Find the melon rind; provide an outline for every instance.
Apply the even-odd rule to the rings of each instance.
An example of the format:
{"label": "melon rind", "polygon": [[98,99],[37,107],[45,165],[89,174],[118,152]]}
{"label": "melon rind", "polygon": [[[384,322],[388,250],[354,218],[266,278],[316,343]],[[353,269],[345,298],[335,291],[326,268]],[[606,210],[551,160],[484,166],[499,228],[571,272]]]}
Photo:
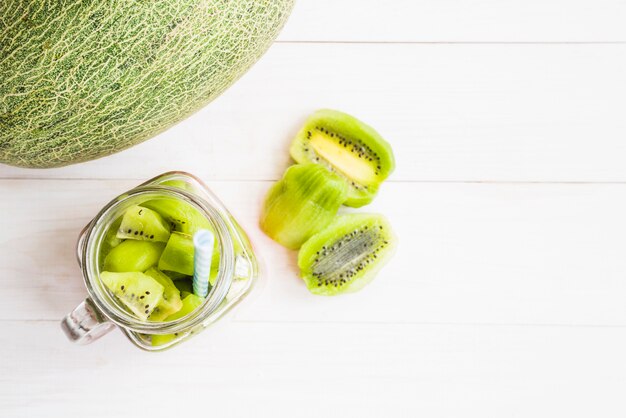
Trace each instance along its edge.
{"label": "melon rind", "polygon": [[141,1],[129,0],[71,1],[41,0],[7,0],[0,3],[0,162],[23,167],[48,167],[61,166],[102,157],[137,144],[161,132],[190,115],[211,101],[241,76],[266,50],[278,33],[292,8],[293,0],[163,0]]}

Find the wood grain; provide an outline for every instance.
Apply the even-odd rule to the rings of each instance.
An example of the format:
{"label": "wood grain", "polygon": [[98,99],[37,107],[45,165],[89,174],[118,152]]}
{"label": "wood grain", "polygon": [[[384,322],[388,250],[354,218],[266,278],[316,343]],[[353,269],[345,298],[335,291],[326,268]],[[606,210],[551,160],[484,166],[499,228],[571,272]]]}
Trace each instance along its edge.
{"label": "wood grain", "polygon": [[210,106],[158,137],[127,151],[101,160],[54,170],[27,170],[1,166],[0,178],[131,178],[141,180],[175,168],[190,171],[207,180],[271,180],[279,178],[289,161],[288,144],[308,114],[320,107],[338,108],[357,115],[377,128],[391,143],[397,157],[397,169],[391,181],[626,181],[626,120],[621,113],[626,106],[626,45],[409,45],[279,44],[251,72]]}
{"label": "wood grain", "polygon": [[605,42],[626,41],[626,28],[623,23],[626,18],[626,3],[619,0],[483,0],[479,1],[447,0],[430,1],[396,0],[392,2],[380,0],[300,0],[280,37],[279,41],[374,42],[588,42]]}
{"label": "wood grain", "polygon": [[193,414],[207,414],[230,417],[271,416],[318,417],[322,416],[397,417],[425,415],[431,417],[479,416],[483,417],[584,416],[620,417],[624,409],[615,400],[621,398],[626,387],[624,362],[614,362],[626,349],[623,329],[597,328],[482,326],[454,325],[440,326],[405,324],[259,324],[223,323],[201,334],[178,349],[155,355],[148,355],[131,347],[118,331],[89,347],[69,346],[56,323],[19,323],[21,338],[0,332],[0,343],[5,347],[0,365],[0,403],[6,416],[15,417],[49,416],[57,411],[59,416],[80,416],[87,411],[90,417],[141,416],[147,411],[156,418]]}
{"label": "wood grain", "polygon": [[[626,308],[624,304],[626,260],[621,255],[621,243],[626,233],[626,227],[621,220],[626,210],[626,185],[519,185],[391,183],[384,185],[377,199],[366,211],[383,213],[389,218],[400,240],[399,251],[373,284],[357,294],[334,298],[321,298],[310,295],[297,275],[296,253],[284,249],[264,236],[257,226],[260,205],[270,182],[211,182],[211,186],[250,234],[265,268],[265,283],[253,303],[244,304],[235,314],[237,320],[248,322],[292,322],[528,324],[626,326]],[[66,181],[60,180],[40,181],[41,190],[34,194],[31,180],[5,180],[0,186],[11,193],[12,199],[0,202],[1,213],[10,218],[22,219],[0,237],[0,253],[13,255],[3,261],[4,290],[0,295],[0,320],[59,320],[85,297],[85,292],[75,259],[74,246],[78,233],[98,209],[117,194],[133,186],[134,181]]]}

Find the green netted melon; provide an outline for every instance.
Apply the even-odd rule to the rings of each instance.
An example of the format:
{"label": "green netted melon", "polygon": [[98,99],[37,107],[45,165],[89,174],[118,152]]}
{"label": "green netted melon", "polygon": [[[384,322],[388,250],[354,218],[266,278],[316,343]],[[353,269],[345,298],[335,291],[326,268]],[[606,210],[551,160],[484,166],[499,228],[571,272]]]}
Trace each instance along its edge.
{"label": "green netted melon", "polygon": [[0,162],[24,167],[47,167],[60,166],[101,157],[142,142],[185,118],[212,100],[242,75],[271,44],[290,12],[294,0],[1,0],[0,5]]}

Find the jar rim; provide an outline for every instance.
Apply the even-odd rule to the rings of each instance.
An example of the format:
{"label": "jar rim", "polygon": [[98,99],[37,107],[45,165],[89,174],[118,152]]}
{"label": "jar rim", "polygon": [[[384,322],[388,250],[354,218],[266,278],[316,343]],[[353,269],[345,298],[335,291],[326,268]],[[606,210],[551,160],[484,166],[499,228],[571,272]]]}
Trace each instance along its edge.
{"label": "jar rim", "polygon": [[[204,185],[194,178],[190,176],[212,201],[211,203],[197,195],[176,187],[153,183],[153,179],[118,196],[105,205],[85,229],[81,237],[79,250],[82,260],[81,264],[84,280],[89,294],[95,304],[110,321],[133,332],[151,334],[168,334],[182,332],[201,324],[204,318],[217,309],[228,293],[233,280],[235,259],[233,241],[227,225],[223,218],[221,204]],[[110,225],[119,215],[125,205],[130,206],[129,201],[136,201],[139,196],[150,196],[154,198],[168,197],[183,200],[190,204],[204,216],[213,226],[220,252],[220,262],[217,279],[201,306],[182,318],[166,322],[151,322],[139,320],[127,311],[104,286],[99,277],[99,252],[104,234]],[[158,179],[165,179],[162,175]]]}

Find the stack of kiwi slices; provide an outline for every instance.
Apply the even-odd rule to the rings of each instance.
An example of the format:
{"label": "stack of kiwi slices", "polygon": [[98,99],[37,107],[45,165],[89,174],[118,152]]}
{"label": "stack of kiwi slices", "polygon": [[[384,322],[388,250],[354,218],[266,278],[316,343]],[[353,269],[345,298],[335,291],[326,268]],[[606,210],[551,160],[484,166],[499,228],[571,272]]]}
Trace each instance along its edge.
{"label": "stack of kiwi slices", "polygon": [[[187,202],[169,197],[161,197],[142,202],[125,210],[109,227],[100,246],[100,280],[111,293],[131,315],[142,321],[159,322],[169,322],[183,317],[191,313],[203,303],[204,298],[193,293],[192,279],[194,268],[194,248],[192,235],[200,229],[211,229],[210,223],[200,212]],[[220,257],[217,242],[213,252],[212,266],[209,281],[210,285],[214,284],[218,274]],[[174,339],[176,335],[153,335],[152,345],[162,345]]]}
{"label": "stack of kiwi slices", "polygon": [[319,110],[310,116],[293,141],[290,151],[292,157],[297,163],[286,170],[282,179],[272,186],[267,195],[260,222],[261,227],[267,235],[285,247],[299,251],[298,262],[302,278],[311,292],[320,295],[335,295],[359,290],[372,280],[394,251],[397,240],[387,220],[382,215],[361,213],[338,214],[340,206],[360,207],[370,203],[374,199],[381,184],[394,170],[395,164],[391,147],[374,129],[350,115],[334,110]]}

